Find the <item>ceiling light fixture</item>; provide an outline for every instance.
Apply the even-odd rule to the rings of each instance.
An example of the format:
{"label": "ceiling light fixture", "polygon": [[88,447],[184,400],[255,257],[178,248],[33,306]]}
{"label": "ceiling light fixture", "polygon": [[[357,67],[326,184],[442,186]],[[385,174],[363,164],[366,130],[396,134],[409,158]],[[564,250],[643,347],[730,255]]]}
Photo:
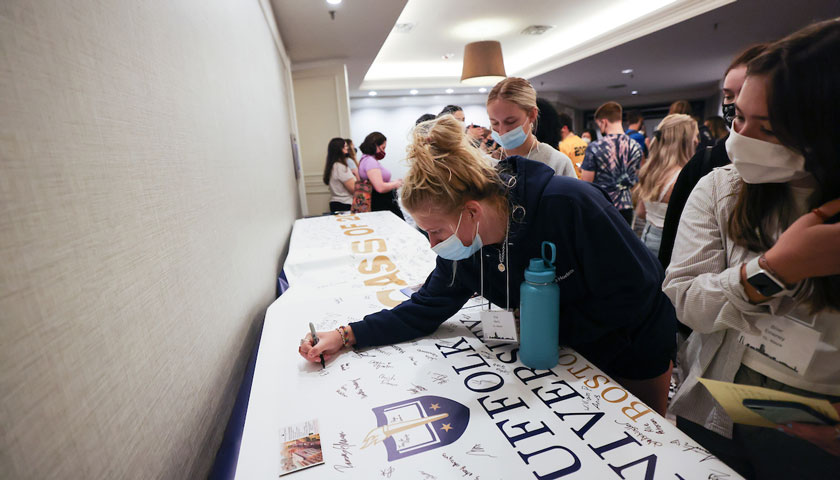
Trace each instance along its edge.
{"label": "ceiling light fixture", "polygon": [[448,94],[450,94],[454,93],[454,90],[452,88],[449,88],[444,91]]}
{"label": "ceiling light fixture", "polygon": [[481,93],[483,93],[487,92],[487,88],[483,87],[482,87],[477,90]]}
{"label": "ceiling light fixture", "polygon": [[523,35],[542,35],[547,31],[555,27],[552,25],[530,25],[520,32]]}
{"label": "ceiling light fixture", "polygon": [[496,41],[480,41],[467,44],[464,49],[463,63],[461,83],[468,85],[493,85],[506,77],[506,75],[500,42]]}
{"label": "ceiling light fixture", "polygon": [[632,92],[631,90],[631,95],[637,95],[638,93],[638,91],[637,90],[633,90]]}
{"label": "ceiling light fixture", "polygon": [[633,69],[629,68],[627,69],[625,69],[621,70],[621,73],[624,74],[631,74],[635,71]]}
{"label": "ceiling light fixture", "polygon": [[341,0],[326,0],[328,4],[333,5],[338,5],[343,1]]}
{"label": "ceiling light fixture", "polygon": [[368,94],[370,96],[376,96],[378,93],[375,91],[369,91]]}
{"label": "ceiling light fixture", "polygon": [[463,39],[470,40],[476,40],[502,36],[512,30],[514,26],[513,22],[507,18],[485,18],[468,21],[457,25],[453,30],[454,35]]}
{"label": "ceiling light fixture", "polygon": [[412,95],[416,95],[420,92],[416,89],[411,89],[409,93]]}

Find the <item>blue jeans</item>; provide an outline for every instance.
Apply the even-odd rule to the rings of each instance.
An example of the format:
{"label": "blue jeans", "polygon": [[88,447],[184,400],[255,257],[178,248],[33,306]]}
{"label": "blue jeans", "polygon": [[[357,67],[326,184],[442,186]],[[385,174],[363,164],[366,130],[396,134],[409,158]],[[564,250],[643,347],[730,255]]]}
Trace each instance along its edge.
{"label": "blue jeans", "polygon": [[662,229],[648,222],[643,231],[641,239],[646,246],[652,251],[655,256],[658,256],[662,238]]}

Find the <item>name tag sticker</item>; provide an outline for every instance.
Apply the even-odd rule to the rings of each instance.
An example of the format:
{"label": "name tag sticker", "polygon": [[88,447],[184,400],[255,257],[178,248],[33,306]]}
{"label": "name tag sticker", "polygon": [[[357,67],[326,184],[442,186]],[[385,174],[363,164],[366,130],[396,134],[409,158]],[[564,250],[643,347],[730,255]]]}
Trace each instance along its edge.
{"label": "name tag sticker", "polygon": [[743,344],[800,374],[806,371],[817,348],[821,333],[799,322],[786,317],[767,317],[757,321],[755,325],[760,331],[760,335],[740,334],[739,341]]}
{"label": "name tag sticker", "polygon": [[480,315],[484,339],[489,341],[510,342],[517,342],[518,340],[516,325],[513,312],[502,310],[500,311],[482,311]]}

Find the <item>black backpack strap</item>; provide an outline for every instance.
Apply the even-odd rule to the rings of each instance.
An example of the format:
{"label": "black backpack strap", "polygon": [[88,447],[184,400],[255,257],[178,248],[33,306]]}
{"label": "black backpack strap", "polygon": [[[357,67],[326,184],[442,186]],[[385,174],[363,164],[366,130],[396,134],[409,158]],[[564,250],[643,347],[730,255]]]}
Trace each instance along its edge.
{"label": "black backpack strap", "polygon": [[702,163],[703,172],[707,173],[712,171],[713,167],[711,163],[711,155],[713,146],[707,146],[705,149],[704,155]]}

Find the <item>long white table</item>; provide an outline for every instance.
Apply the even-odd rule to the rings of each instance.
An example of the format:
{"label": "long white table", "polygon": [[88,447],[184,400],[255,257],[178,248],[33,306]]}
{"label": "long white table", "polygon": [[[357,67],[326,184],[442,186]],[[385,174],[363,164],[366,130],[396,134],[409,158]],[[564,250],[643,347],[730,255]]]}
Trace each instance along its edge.
{"label": "long white table", "polygon": [[325,464],[289,474],[292,480],[337,478],[450,479],[728,479],[741,477],[571,349],[560,349],[560,363],[551,370],[531,370],[517,361],[517,345],[482,342],[477,301],[472,301],[431,336],[406,343],[345,353],[322,368],[300,358],[296,350],[311,320],[319,330],[331,329],[407,299],[399,289],[423,282],[434,266],[435,256],[424,237],[389,212],[301,219],[295,223],[285,268],[291,288],[267,309],[237,467],[237,479],[276,479],[280,471],[281,428],[314,418],[319,421]]}

